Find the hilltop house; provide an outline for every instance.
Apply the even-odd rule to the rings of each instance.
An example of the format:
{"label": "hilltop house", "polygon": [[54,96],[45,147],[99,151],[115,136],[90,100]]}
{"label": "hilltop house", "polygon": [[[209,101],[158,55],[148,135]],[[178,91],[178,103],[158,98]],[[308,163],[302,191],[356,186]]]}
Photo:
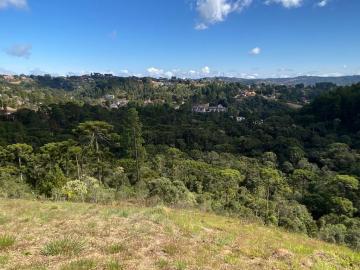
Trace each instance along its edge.
{"label": "hilltop house", "polygon": [[196,105],[192,107],[192,112],[199,113],[206,113],[217,112],[215,113],[227,112],[227,108],[220,104],[216,106],[209,106],[209,103],[205,104],[202,104]]}
{"label": "hilltop house", "polygon": [[17,109],[10,107],[6,106],[8,107],[1,107],[0,109],[0,113],[3,115],[10,115],[18,111],[17,110]]}
{"label": "hilltop house", "polygon": [[104,96],[105,100],[114,100],[115,98],[115,96],[110,94],[108,94]]}
{"label": "hilltop house", "polygon": [[237,122],[242,122],[246,120],[246,118],[242,116],[237,116],[236,119]]}

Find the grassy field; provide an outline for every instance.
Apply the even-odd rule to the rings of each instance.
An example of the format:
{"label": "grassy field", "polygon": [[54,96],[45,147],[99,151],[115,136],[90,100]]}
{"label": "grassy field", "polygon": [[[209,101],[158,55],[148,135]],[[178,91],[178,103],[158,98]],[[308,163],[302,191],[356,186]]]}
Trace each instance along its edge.
{"label": "grassy field", "polygon": [[360,269],[360,254],[343,247],[327,244],[301,235],[288,233],[278,229],[249,223],[243,221],[190,210],[175,210],[162,207],[148,208],[124,204],[113,206],[107,206],[88,204],[60,203],[14,200],[0,200],[0,269],[11,269],[42,270],[49,269],[72,270],[105,269],[111,270],[128,269],[259,269]]}

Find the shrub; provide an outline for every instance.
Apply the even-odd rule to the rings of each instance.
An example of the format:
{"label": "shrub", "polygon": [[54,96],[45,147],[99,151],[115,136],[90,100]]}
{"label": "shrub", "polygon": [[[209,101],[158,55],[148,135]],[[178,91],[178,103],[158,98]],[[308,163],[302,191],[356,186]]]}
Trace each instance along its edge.
{"label": "shrub", "polygon": [[176,204],[180,202],[185,202],[190,199],[190,200],[195,201],[195,198],[190,196],[189,192],[185,186],[181,181],[171,181],[170,179],[163,177],[151,180],[147,183],[149,191],[149,197],[157,197],[164,202],[168,204]]}
{"label": "shrub", "polygon": [[322,240],[332,243],[344,244],[345,240],[346,232],[346,226],[342,224],[328,224],[326,225],[320,229],[319,236]]}
{"label": "shrub", "polygon": [[21,198],[26,199],[31,199],[35,197],[29,185],[28,185],[23,181],[19,180],[14,174],[15,169],[11,167],[2,167],[4,168],[0,168],[0,198],[8,198],[17,199]]}
{"label": "shrub", "polygon": [[105,188],[96,178],[88,176],[84,176],[84,182],[87,188],[86,201],[90,202],[101,203],[107,203],[113,201],[115,198],[115,190],[109,188]]}
{"label": "shrub", "polygon": [[85,183],[79,180],[73,180],[75,181],[70,181],[66,183],[66,185],[62,187],[62,193],[68,200],[75,201],[84,201],[86,195],[88,191]]}
{"label": "shrub", "polygon": [[348,230],[346,235],[345,237],[345,241],[348,246],[358,251],[360,251],[360,232],[359,228],[355,228]]}
{"label": "shrub", "polygon": [[77,255],[81,253],[85,247],[85,243],[82,241],[76,238],[65,237],[65,238],[59,240],[55,240],[50,242],[46,244],[42,251],[42,254],[46,256],[54,256],[61,255],[72,256]]}

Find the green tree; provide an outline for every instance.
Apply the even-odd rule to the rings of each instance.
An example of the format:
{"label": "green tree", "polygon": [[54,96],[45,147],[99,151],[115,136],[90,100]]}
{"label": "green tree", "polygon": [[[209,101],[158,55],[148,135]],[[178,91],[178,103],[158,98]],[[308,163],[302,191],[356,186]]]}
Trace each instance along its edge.
{"label": "green tree", "polygon": [[17,164],[21,182],[23,179],[23,171],[27,168],[23,166],[25,162],[27,162],[31,159],[32,155],[33,149],[30,145],[24,144],[15,144],[11,145],[8,145],[7,148],[9,155],[11,161]]}
{"label": "green tree", "polygon": [[86,121],[88,122],[80,123],[75,130],[79,137],[80,141],[87,151],[89,153],[94,153],[96,159],[97,175],[99,182],[102,182],[102,176],[101,159],[104,153],[102,152],[106,151],[105,146],[111,146],[118,143],[119,139],[119,135],[113,132],[114,127],[106,122],[98,121]]}

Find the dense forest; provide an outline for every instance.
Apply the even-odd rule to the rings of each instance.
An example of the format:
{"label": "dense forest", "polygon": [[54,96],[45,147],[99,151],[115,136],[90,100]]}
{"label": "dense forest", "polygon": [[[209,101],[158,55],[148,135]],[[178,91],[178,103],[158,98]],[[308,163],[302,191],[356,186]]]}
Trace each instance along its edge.
{"label": "dense forest", "polygon": [[[263,85],[252,86],[255,96],[237,99],[238,90],[249,87],[238,83],[214,82],[195,82],[172,79],[169,83],[157,82],[157,86],[147,78],[141,80],[116,78],[95,75],[91,80],[76,82],[79,78],[70,80],[54,79],[45,76],[35,77],[30,81],[11,87],[3,82],[3,89],[11,101],[11,91],[21,91],[22,87],[34,87],[27,95],[46,93],[50,99],[34,99],[34,108],[27,106],[20,107],[11,117],[3,116],[0,122],[0,197],[29,198],[42,197],[60,200],[99,202],[105,203],[115,200],[133,200],[150,204],[161,203],[178,207],[195,207],[228,215],[244,217],[336,243],[345,244],[355,249],[360,249],[360,192],[359,187],[360,167],[360,84],[346,87],[336,87],[331,84],[285,86]],[[98,100],[107,93],[130,99],[129,105],[116,109],[110,109]],[[224,106],[228,111],[219,113],[192,113],[192,106],[203,103]],[[301,104],[302,108],[295,109],[287,105],[288,101]],[[163,100],[144,107],[144,100]]]}

